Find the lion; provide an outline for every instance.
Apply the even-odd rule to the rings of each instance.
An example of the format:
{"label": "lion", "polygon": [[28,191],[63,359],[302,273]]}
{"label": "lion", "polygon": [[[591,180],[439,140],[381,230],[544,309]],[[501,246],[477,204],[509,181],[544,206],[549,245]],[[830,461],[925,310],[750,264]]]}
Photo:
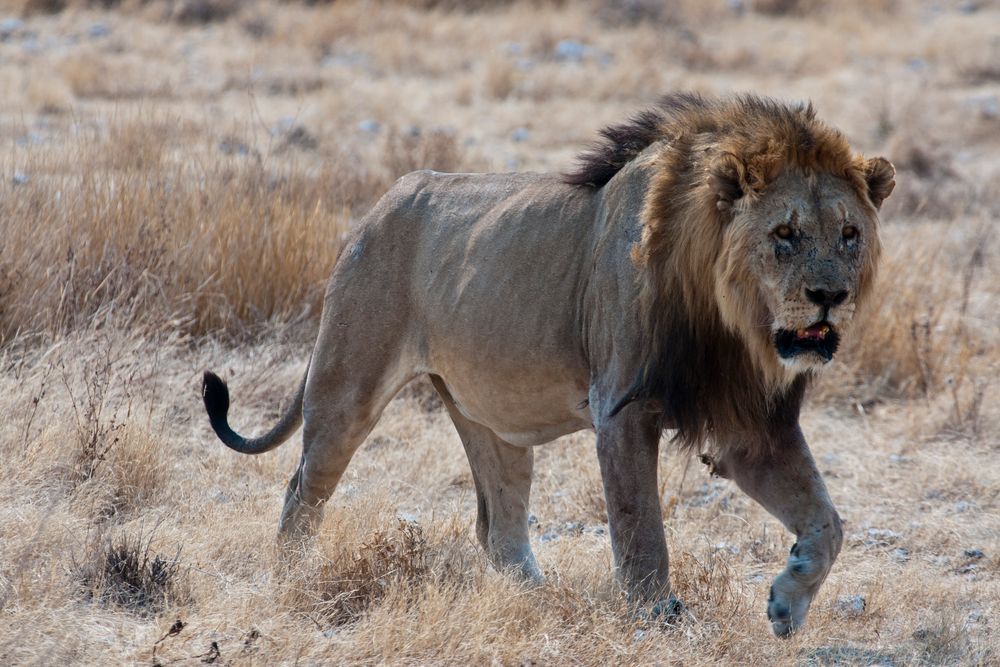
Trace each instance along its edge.
{"label": "lion", "polygon": [[779,637],[799,628],[842,546],[842,525],[800,428],[799,414],[808,381],[833,359],[872,295],[880,251],[878,210],[895,185],[891,162],[854,153],[841,133],[817,119],[812,104],[790,104],[753,95],[712,98],[672,93],[625,123],[607,128],[573,173],[446,174],[420,170],[400,178],[359,224],[334,266],[309,367],[290,408],[270,432],[254,440],[239,436],[228,425],[229,389],[216,375],[205,373],[203,397],[213,430],[229,448],[250,455],[274,450],[304,422],[302,455],[285,495],[278,534],[286,540],[308,538],[349,462],[391,399],[409,380],[428,375],[461,438],[472,469],[478,508],[476,534],[494,565],[534,581],[542,578],[530,544],[528,523],[534,447],[575,431],[592,429],[604,486],[615,575],[637,612],[670,618],[682,607],[672,594],[657,477],[658,446],[666,429],[681,446],[700,453],[712,472],[732,480],[797,536],[786,565],[772,585],[766,614]]}

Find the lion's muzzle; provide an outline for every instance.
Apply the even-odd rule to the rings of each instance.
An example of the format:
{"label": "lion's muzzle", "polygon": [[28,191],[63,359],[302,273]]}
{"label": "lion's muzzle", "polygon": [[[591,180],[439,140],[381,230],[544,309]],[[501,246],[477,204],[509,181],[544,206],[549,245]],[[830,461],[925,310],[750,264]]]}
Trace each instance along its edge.
{"label": "lion's muzzle", "polygon": [[817,354],[826,362],[831,361],[839,346],[840,336],[834,326],[825,320],[821,320],[812,324],[807,327],[794,330],[788,329],[779,329],[774,336],[774,344],[780,356],[785,359],[791,359],[806,354]]}

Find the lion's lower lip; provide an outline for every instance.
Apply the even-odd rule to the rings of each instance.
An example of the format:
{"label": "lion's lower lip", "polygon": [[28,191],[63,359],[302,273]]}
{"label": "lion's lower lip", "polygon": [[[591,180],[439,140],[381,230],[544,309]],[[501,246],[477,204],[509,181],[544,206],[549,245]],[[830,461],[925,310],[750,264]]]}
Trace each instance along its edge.
{"label": "lion's lower lip", "polygon": [[800,355],[812,353],[817,354],[827,361],[831,360],[836,352],[839,345],[839,335],[834,327],[826,321],[820,321],[806,327],[794,330],[786,329],[779,329],[774,336],[774,344],[779,355],[783,358],[789,359]]}

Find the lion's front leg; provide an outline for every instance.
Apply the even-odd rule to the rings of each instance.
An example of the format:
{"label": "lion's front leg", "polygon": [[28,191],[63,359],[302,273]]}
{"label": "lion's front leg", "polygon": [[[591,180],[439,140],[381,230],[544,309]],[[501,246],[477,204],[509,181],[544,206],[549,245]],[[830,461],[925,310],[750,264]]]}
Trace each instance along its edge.
{"label": "lion's front leg", "polygon": [[789,429],[775,446],[772,455],[754,458],[742,453],[738,444],[713,462],[713,472],[736,482],[741,489],[758,502],[796,535],[797,540],[790,553],[786,567],[772,583],[767,610],[774,634],[784,637],[804,624],[810,604],[829,572],[840,551],[843,538],[841,520],[830,499],[823,481],[798,426]]}
{"label": "lion's front leg", "polygon": [[597,450],[604,486],[616,576],[625,589],[631,603],[642,608],[648,607],[655,615],[671,615],[678,607],[671,595],[668,573],[668,556],[657,489],[657,469],[660,432],[657,415],[644,411],[640,405],[633,403],[597,429]]}

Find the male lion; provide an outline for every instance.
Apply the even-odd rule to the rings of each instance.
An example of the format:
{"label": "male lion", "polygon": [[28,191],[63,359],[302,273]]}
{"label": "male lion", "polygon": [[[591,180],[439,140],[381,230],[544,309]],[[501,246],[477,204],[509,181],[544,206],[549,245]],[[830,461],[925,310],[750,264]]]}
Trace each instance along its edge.
{"label": "male lion", "polygon": [[842,546],[841,524],[797,422],[805,388],[811,376],[832,359],[858,311],[870,297],[880,252],[877,211],[893,188],[894,168],[886,159],[856,156],[840,133],[816,119],[811,105],[791,105],[751,95],[720,99],[674,93],[624,124],[610,127],[573,174],[442,174],[424,170],[402,177],[363,220],[334,267],[309,368],[289,411],[268,434],[252,440],[237,435],[227,424],[228,389],[216,375],[205,373],[204,400],[214,430],[227,446],[245,454],[260,454],[281,445],[304,420],[303,455],[286,492],[279,533],[300,538],[309,535],[354,453],[398,389],[419,375],[429,375],[456,427],[471,463],[478,503],[477,535],[495,565],[537,580],[541,576],[529,543],[528,512],[534,447],[581,428],[596,431],[616,574],[634,603],[666,615],[676,608],[668,578],[668,560],[656,479],[659,440],[666,428],[687,448],[710,448],[703,458],[717,474],[730,478],[797,535],[786,567],[772,586],[767,612],[775,634],[786,635],[799,626]]}

